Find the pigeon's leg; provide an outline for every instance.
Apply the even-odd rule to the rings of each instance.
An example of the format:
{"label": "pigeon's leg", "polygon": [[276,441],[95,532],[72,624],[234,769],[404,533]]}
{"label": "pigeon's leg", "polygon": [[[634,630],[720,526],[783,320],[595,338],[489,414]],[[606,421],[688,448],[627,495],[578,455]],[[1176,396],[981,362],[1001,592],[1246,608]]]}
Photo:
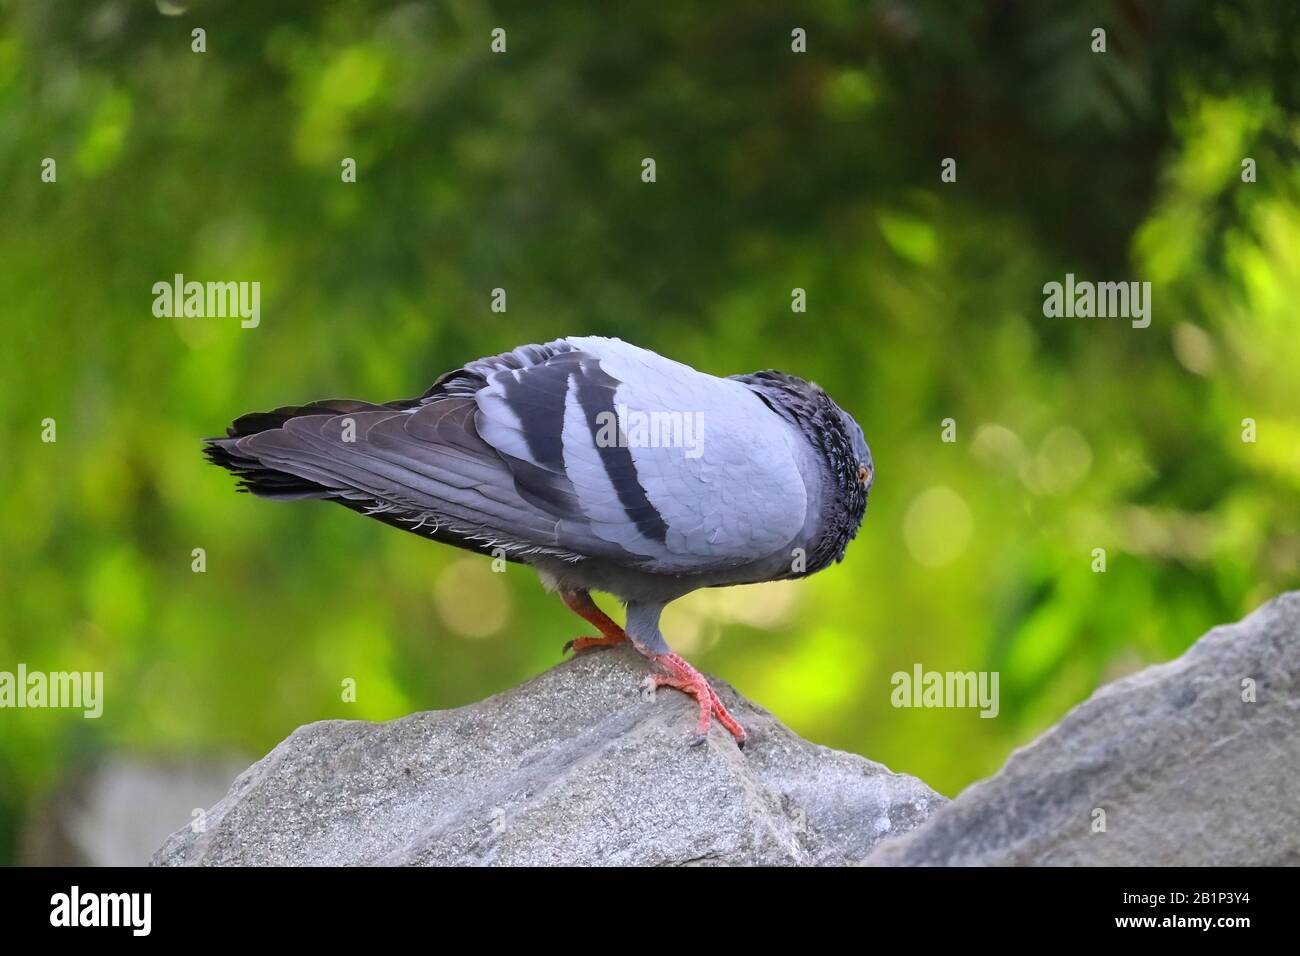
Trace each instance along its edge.
{"label": "pigeon's leg", "polygon": [[699,703],[700,713],[692,746],[704,743],[713,716],[731,734],[741,749],[745,746],[747,736],[743,727],[733,718],[702,674],[670,649],[660,632],[658,623],[662,605],[629,603],[627,629],[636,649],[661,669],[664,673],[653,673],[645,679],[648,687],[671,686],[696,698]]}
{"label": "pigeon's leg", "polygon": [[566,606],[592,624],[600,631],[602,637],[582,637],[571,640],[565,644],[562,653],[571,650],[577,653],[594,648],[613,647],[629,639],[627,633],[620,627],[597,606],[587,590],[571,590],[561,589],[559,593]]}

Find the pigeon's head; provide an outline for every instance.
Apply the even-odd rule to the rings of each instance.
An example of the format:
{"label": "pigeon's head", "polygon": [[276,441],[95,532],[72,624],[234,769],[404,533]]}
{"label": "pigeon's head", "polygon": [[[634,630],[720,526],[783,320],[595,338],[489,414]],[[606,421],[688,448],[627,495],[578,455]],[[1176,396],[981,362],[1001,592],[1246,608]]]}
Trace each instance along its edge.
{"label": "pigeon's head", "polygon": [[835,405],[840,417],[842,426],[849,437],[853,456],[856,460],[858,467],[858,479],[864,490],[864,496],[868,497],[875,478],[874,465],[871,452],[861,427],[851,415]]}
{"label": "pigeon's head", "polygon": [[820,541],[809,556],[806,573],[812,573],[832,563],[842,560],[848,544],[856,534],[862,522],[875,476],[874,463],[862,427],[816,384],[778,371],[770,370],[734,377],[751,388],[775,411],[794,423],[821,454],[826,467],[826,475],[830,493],[825,509],[823,533]]}
{"label": "pigeon's head", "polygon": [[809,388],[814,389],[830,408],[826,416],[828,427],[820,445],[836,477],[839,491],[839,501],[843,509],[844,529],[848,533],[839,544],[835,560],[841,560],[848,543],[856,533],[863,519],[875,477],[873,458],[862,429],[855,419],[815,385],[808,383]]}

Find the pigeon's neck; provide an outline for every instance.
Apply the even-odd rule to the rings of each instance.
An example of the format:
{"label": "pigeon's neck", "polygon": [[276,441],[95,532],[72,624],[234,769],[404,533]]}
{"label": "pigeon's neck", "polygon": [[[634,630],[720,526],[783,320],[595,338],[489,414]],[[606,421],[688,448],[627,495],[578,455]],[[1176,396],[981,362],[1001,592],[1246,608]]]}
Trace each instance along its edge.
{"label": "pigeon's neck", "polygon": [[751,389],[776,413],[792,423],[816,452],[822,464],[823,492],[822,522],[816,539],[809,550],[806,569],[799,576],[811,574],[841,560],[849,543],[856,534],[865,512],[866,496],[859,473],[859,465],[840,410],[820,388],[803,380],[779,372],[767,371],[732,377]]}

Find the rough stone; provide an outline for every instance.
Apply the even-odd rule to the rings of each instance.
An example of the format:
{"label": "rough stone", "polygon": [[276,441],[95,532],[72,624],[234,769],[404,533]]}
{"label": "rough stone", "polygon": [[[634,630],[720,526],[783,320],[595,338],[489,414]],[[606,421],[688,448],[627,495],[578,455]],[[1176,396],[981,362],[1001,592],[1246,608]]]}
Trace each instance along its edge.
{"label": "rough stone", "polygon": [[1300,592],[1278,598],[1237,624],[1215,628],[1180,657],[1105,686],[1032,743],[1014,753],[1000,772],[948,803],[920,782],[863,759],[807,743],[718,681],[719,693],[752,734],[743,754],[716,724],[704,746],[688,748],[695,703],[668,689],[646,701],[636,693],[646,665],[632,650],[596,652],[565,663],[516,689],[459,710],[416,714],[384,724],[337,720],[304,726],[237,779],[231,791],[207,813],[205,832],[177,831],[153,857],[156,864],[840,864],[859,860],[871,865],[1300,865]]}
{"label": "rough stone", "polygon": [[997,775],[971,786],[911,833],[878,847],[866,860],[870,865],[1300,865],[1300,592],[1279,597],[1236,624],[1215,628],[1174,661],[1149,668],[1103,687],[1031,744],[1015,752]]}
{"label": "rough stone", "polygon": [[629,648],[585,653],[504,694],[455,710],[418,713],[390,722],[326,721],[303,726],[237,779],[228,794],[207,812],[203,833],[184,828],[170,836],[152,860],[157,865],[469,864],[538,865],[840,864],[859,860],[881,842],[913,829],[944,801],[923,783],[865,759],[806,742],[720,681],[713,685],[751,735],[743,753],[716,722],[703,746],[687,746],[698,709],[691,699],[666,688],[647,701],[638,689],[648,670],[643,659]]}

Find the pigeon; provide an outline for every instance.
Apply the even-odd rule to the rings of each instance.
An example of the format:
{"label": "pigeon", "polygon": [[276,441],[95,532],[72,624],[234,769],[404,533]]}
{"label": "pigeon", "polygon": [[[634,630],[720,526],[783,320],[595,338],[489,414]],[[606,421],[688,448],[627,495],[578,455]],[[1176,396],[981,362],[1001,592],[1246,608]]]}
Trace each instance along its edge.
{"label": "pigeon", "polygon": [[[276,500],[324,499],[426,538],[533,567],[544,585],[599,632],[564,645],[575,654],[629,642],[651,662],[646,688],[671,686],[695,698],[700,708],[691,743],[703,743],[714,716],[743,749],[747,735],[700,672],[671,650],[659,627],[667,603],[698,589],[805,577],[842,560],[862,521],[876,472],[862,428],[816,384],[775,370],[719,378],[612,337],[574,336],[481,358],[442,375],[418,398],[380,403],[332,399],[245,415],[230,424],[225,437],[204,439],[208,459],[238,476],[240,490]],[[610,593],[626,606],[623,628],[596,606],[591,591]]]}

